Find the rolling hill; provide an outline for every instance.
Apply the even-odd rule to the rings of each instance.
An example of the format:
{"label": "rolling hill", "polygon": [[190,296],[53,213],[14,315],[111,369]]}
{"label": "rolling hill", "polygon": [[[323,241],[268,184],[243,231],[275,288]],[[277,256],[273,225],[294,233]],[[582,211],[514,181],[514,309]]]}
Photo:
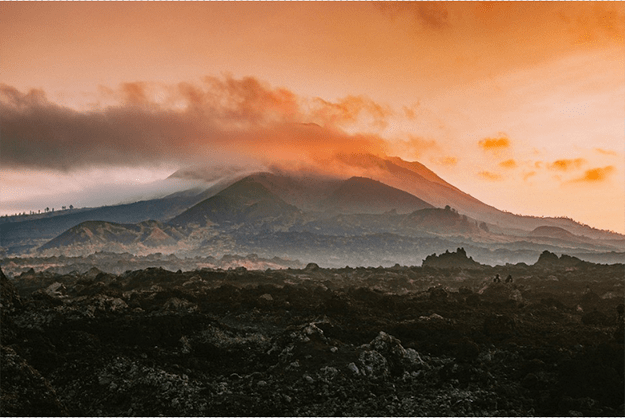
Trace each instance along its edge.
{"label": "rolling hill", "polygon": [[66,251],[70,254],[88,254],[96,251],[127,252],[140,253],[164,247],[176,247],[179,241],[185,238],[185,234],[172,226],[158,221],[150,220],[132,224],[123,224],[101,221],[87,221],[76,225],[40,247],[39,251],[60,250]]}

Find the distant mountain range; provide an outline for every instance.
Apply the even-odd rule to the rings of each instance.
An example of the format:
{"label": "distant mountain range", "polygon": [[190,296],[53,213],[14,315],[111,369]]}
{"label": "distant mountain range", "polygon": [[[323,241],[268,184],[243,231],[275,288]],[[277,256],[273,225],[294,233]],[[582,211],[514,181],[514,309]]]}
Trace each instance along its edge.
{"label": "distant mountain range", "polygon": [[251,173],[240,170],[213,170],[182,170],[172,176],[198,179],[205,175],[212,187],[182,191],[163,198],[122,205],[67,211],[54,216],[3,218],[0,224],[0,245],[5,254],[86,254],[96,251],[147,253],[151,251],[187,255],[216,255],[248,252],[266,256],[296,257],[342,265],[355,262],[373,265],[418,259],[432,253],[462,246],[486,263],[534,261],[544,250],[593,255],[608,254],[607,260],[623,260],[625,236],[592,228],[567,219],[520,216],[504,212],[481,202],[446,182],[420,163],[366,155],[338,155],[337,160],[361,175],[345,179],[313,173],[291,173],[280,171]]}

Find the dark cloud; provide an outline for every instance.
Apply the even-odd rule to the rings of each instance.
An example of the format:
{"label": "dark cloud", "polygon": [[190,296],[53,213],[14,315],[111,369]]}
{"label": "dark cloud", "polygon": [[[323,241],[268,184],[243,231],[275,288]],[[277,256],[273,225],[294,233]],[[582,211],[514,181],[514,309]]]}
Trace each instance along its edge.
{"label": "dark cloud", "polygon": [[0,146],[0,161],[3,167],[53,168],[62,170],[91,165],[130,165],[168,159],[182,159],[192,154],[190,147],[208,132],[190,121],[188,115],[169,111],[153,111],[135,107],[137,102],[99,111],[81,112],[59,106],[48,101],[42,93],[33,91],[23,94],[8,86],[0,86],[0,116],[2,135]]}
{"label": "dark cloud", "polygon": [[348,97],[335,103],[315,99],[309,102],[284,89],[271,87],[251,77],[241,79],[207,77],[199,84],[181,83],[171,87],[140,82],[125,83],[115,90],[101,88],[105,95],[116,100],[116,105],[89,111],[79,111],[51,103],[41,90],[33,90],[23,93],[10,86],[0,84],[0,118],[2,133],[0,145],[0,163],[7,168],[49,168],[63,170],[93,166],[129,166],[163,162],[178,162],[184,164],[195,164],[240,156],[265,162],[309,160],[315,163],[329,158],[332,153],[360,151],[380,154],[386,151],[386,142],[376,135],[353,135],[345,133],[342,128],[361,119],[370,119],[372,126],[383,126],[391,111],[385,107],[363,97]]}

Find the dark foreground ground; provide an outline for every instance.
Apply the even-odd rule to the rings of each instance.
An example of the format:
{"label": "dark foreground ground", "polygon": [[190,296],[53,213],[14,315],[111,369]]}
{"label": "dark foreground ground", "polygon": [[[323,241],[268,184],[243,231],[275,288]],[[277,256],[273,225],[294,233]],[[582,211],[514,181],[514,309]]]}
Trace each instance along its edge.
{"label": "dark foreground ground", "polygon": [[[624,265],[545,270],[531,267],[470,270],[396,267],[385,269],[320,269],[311,264],[304,270],[248,270],[171,272],[156,268],[127,272],[117,276],[92,270],[82,274],[25,273],[13,279],[2,278],[0,412],[5,415],[133,416],[137,415],[290,416],[433,416],[624,416],[624,385],[623,319],[618,320],[618,304],[623,302]],[[494,273],[514,275],[514,283],[491,283]]]}

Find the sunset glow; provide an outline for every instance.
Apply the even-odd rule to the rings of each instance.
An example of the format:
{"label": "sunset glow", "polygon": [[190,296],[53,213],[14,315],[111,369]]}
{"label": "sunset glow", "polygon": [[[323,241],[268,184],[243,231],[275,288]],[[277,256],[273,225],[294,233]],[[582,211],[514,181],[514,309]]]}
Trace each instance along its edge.
{"label": "sunset glow", "polygon": [[155,193],[154,183],[181,168],[197,165],[277,166],[292,170],[311,170],[348,176],[359,174],[341,155],[371,154],[419,161],[453,185],[492,206],[517,214],[569,217],[594,227],[625,233],[625,2],[433,2],[399,3],[197,2],[134,3],[116,2],[22,3],[0,2],[0,214],[44,209],[59,197],[76,207],[118,203],[132,198],[131,185]]}

